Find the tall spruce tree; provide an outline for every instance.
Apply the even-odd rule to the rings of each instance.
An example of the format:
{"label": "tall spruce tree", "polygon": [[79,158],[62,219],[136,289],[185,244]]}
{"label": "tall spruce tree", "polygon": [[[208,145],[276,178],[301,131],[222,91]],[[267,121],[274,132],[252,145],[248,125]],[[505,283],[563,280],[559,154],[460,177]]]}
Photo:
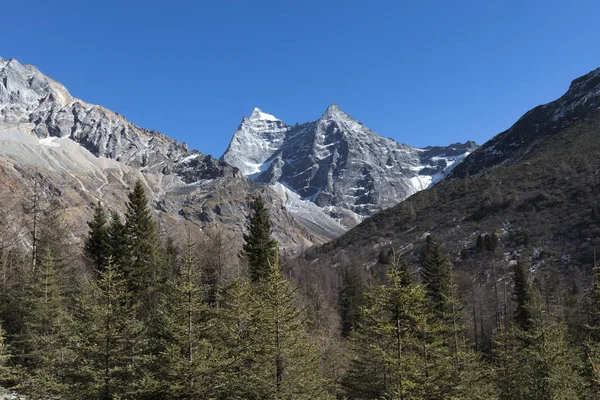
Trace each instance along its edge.
{"label": "tall spruce tree", "polygon": [[142,183],[138,180],[129,196],[126,207],[125,220],[126,264],[123,266],[127,283],[133,293],[143,296],[145,301],[152,307],[154,306],[157,287],[163,278],[159,257],[160,245],[155,223],[151,213]]}
{"label": "tall spruce tree", "polygon": [[344,272],[342,283],[342,286],[340,290],[338,303],[340,311],[341,323],[341,333],[343,337],[349,337],[350,333],[358,326],[360,310],[364,302],[363,296],[366,288],[360,273],[356,269],[350,268]]}
{"label": "tall spruce tree", "polygon": [[31,281],[25,294],[27,306],[24,318],[24,330],[20,338],[21,347],[24,352],[21,356],[23,364],[27,371],[26,378],[19,387],[28,396],[34,398],[45,398],[59,396],[66,391],[66,382],[65,377],[73,359],[69,344],[68,313],[68,299],[66,295],[67,290],[61,278],[62,272],[53,255],[51,247],[46,247],[45,256],[41,258],[36,273],[30,276]]}
{"label": "tall spruce tree", "polygon": [[126,234],[125,225],[122,223],[120,215],[114,211],[111,213],[109,223],[107,229],[108,255],[115,266],[117,268],[124,273],[126,268],[125,266],[127,262],[127,251]]}
{"label": "tall spruce tree", "polygon": [[350,368],[343,379],[344,395],[350,399],[373,399],[377,398],[396,399],[424,398],[428,391],[427,385],[432,373],[430,359],[432,358],[431,349],[427,352],[423,335],[432,329],[429,325],[431,318],[426,299],[426,293],[422,285],[414,283],[404,261],[395,259],[387,275],[386,283],[376,288],[365,296],[365,305],[362,309],[360,325],[352,334],[351,343],[353,357]]}
{"label": "tall spruce tree", "polygon": [[528,272],[525,266],[522,262],[518,261],[513,267],[513,298],[516,304],[516,306],[513,319],[515,324],[522,330],[527,331],[531,326],[531,311],[532,289],[528,276]]}
{"label": "tall spruce tree", "polygon": [[537,292],[533,290],[530,294],[530,300],[527,304],[529,321],[525,329],[518,324],[513,325],[499,335],[496,342],[497,370],[496,382],[497,390],[500,399],[514,399],[539,400],[587,398],[588,392],[581,373],[583,369],[581,356],[576,348],[569,342],[567,326],[561,318],[548,312],[546,307]]}
{"label": "tall spruce tree", "polygon": [[321,366],[321,358],[318,346],[308,335],[308,322],[297,297],[297,291],[283,275],[277,254],[277,248],[275,248],[275,259],[273,263],[267,260],[268,271],[264,279],[254,286],[253,297],[255,320],[259,328],[259,336],[254,338],[257,342],[258,351],[255,355],[258,361],[255,379],[262,383],[262,391],[267,398],[278,399],[323,399],[328,398],[328,383],[323,376]]}
{"label": "tall spruce tree", "polygon": [[[446,374],[446,378],[440,380],[440,386],[448,393],[454,393],[458,396],[466,396],[467,394],[473,398],[480,396],[487,395],[487,391],[481,384],[485,376],[474,372],[486,370],[474,352],[464,338],[465,327],[462,312],[462,303],[460,299],[452,265],[443,254],[439,243],[428,236],[424,251],[424,258],[421,268],[421,277],[426,289],[430,306],[433,312],[430,324],[434,329],[427,337],[434,344],[442,344],[445,348],[447,353],[440,356],[438,365],[440,373]],[[452,364],[447,363],[449,357]]]}
{"label": "tall spruce tree", "polygon": [[189,237],[184,249],[185,254],[181,261],[181,267],[168,284],[166,299],[166,322],[169,341],[164,356],[164,376],[167,382],[167,392],[163,398],[186,399],[213,398],[222,384],[220,380],[221,365],[224,361],[214,346],[216,336],[220,326],[215,317],[215,310],[207,304],[207,285],[203,284],[202,270],[195,252],[195,245]]}
{"label": "tall spruce tree", "polygon": [[436,316],[445,318],[452,313],[452,304],[451,300],[454,287],[454,283],[452,266],[443,254],[439,243],[430,236],[428,236],[425,244],[423,260],[420,271],[422,282],[425,286],[426,292]]}
{"label": "tall spruce tree", "polygon": [[105,266],[110,253],[110,248],[108,228],[108,222],[105,210],[100,201],[98,201],[94,208],[94,214],[91,221],[88,222],[89,231],[84,243],[84,254],[86,258],[96,270],[100,270]]}
{"label": "tall spruce tree", "polygon": [[218,317],[220,323],[224,328],[224,334],[218,336],[217,348],[222,349],[222,358],[227,361],[223,373],[224,385],[218,390],[217,399],[258,399],[262,393],[260,383],[253,379],[254,372],[258,367],[258,363],[254,355],[258,352],[258,343],[256,339],[260,336],[259,326],[256,322],[256,316],[252,299],[252,285],[247,280],[235,279],[221,293],[220,305]]}
{"label": "tall spruce tree", "polygon": [[277,244],[275,240],[271,238],[271,224],[269,215],[261,194],[255,200],[253,205],[254,213],[250,218],[250,222],[248,228],[248,233],[243,235],[245,242],[243,246],[242,255],[248,260],[250,277],[251,281],[256,282],[266,278],[270,272],[270,265],[274,265],[277,257]]}
{"label": "tall spruce tree", "polygon": [[263,279],[251,285],[239,281],[226,292],[222,308],[222,312],[228,324],[228,334],[225,338],[227,358],[231,360],[225,373],[225,385],[218,398],[325,399],[330,398],[330,382],[325,379],[323,374],[319,349],[308,333],[308,324],[304,309],[300,306],[295,288],[284,278],[277,256],[274,264],[269,263]]}
{"label": "tall spruce tree", "polygon": [[81,293],[77,298],[72,328],[73,335],[71,339],[77,360],[72,365],[69,390],[64,398],[77,399],[106,400],[120,398],[132,398],[139,393],[138,381],[140,381],[144,350],[146,346],[143,333],[144,327],[138,318],[138,310],[139,304],[128,290],[122,273],[109,258],[104,269],[100,271],[97,282],[87,281]]}

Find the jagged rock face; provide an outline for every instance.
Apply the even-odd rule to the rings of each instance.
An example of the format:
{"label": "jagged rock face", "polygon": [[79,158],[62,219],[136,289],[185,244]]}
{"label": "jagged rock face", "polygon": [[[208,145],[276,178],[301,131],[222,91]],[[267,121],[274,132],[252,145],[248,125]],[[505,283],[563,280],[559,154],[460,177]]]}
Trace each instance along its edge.
{"label": "jagged rock face", "polygon": [[[415,148],[380,136],[342,111],[338,106],[332,104],[317,121],[291,127],[283,124],[271,125],[277,119],[269,115],[270,119],[262,121],[256,110],[251,118],[245,118],[236,132],[228,149],[222,158],[241,170],[255,181],[272,185],[279,183],[292,190],[301,198],[315,203],[327,214],[347,227],[352,227],[364,218],[393,205],[438,181],[460,160],[477,146],[472,142],[442,147]],[[245,149],[240,143],[250,143],[255,151],[246,156]]]}
{"label": "jagged rock face", "polygon": [[[290,129],[287,125],[273,116],[262,112],[259,108],[255,108],[253,112],[249,118],[244,117],[238,129],[235,133],[225,153],[222,158],[222,160],[237,167],[246,176],[251,176],[260,172],[260,168],[266,159],[282,146],[286,133]],[[243,158],[239,156],[243,154]]]}
{"label": "jagged rock face", "polygon": [[129,190],[138,178],[142,181],[162,227],[169,228],[172,234],[184,236],[188,229],[198,232],[216,229],[224,231],[239,245],[253,199],[261,193],[269,209],[273,223],[274,236],[284,249],[294,251],[318,243],[326,242],[327,237],[310,231],[299,225],[287,211],[279,195],[270,189],[246,179],[237,168],[194,150],[189,150],[187,146],[159,133],[138,127],[118,114],[99,106],[88,104],[71,96],[65,87],[44,75],[33,66],[20,64],[15,60],[0,59],[0,180],[5,188],[8,182],[25,195],[31,191],[34,175],[42,178],[44,191],[56,193],[67,211],[66,215],[73,224],[77,237],[81,238],[87,229],[85,222],[90,218],[94,202],[101,200],[107,208],[122,212]]}
{"label": "jagged rock face", "polygon": [[[21,64],[14,59],[4,60],[0,58],[0,122],[12,124],[34,123],[33,131],[39,138],[56,137],[67,137],[79,143],[96,156],[109,158],[151,173],[167,173],[185,171],[184,180],[189,183],[203,179],[212,179],[217,176],[232,177],[239,173],[235,169],[225,164],[219,165],[220,172],[215,171],[216,164],[212,160],[203,161],[206,156],[196,151],[190,151],[185,143],[180,143],[157,132],[143,129],[128,121],[120,115],[100,106],[88,104],[71,96],[64,86],[44,75],[33,66]],[[189,167],[190,156],[194,157],[195,163],[193,171]]]}
{"label": "jagged rock face", "polygon": [[502,164],[512,164],[531,154],[539,144],[556,133],[562,131],[567,127],[600,107],[600,68],[599,68],[573,81],[565,94],[555,101],[534,108],[521,117],[516,123],[507,130],[497,135],[474,152],[468,157],[453,171],[452,176],[463,177],[476,174]]}

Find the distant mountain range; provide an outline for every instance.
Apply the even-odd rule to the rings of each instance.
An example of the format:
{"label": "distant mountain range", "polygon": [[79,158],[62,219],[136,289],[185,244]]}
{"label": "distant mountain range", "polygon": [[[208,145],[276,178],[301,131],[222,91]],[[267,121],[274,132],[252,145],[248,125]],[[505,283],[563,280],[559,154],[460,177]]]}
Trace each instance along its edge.
{"label": "distant mountain range", "polygon": [[93,202],[102,199],[108,208],[118,208],[135,179],[143,179],[160,222],[180,228],[191,225],[196,231],[213,227],[227,230],[240,237],[252,199],[260,192],[268,198],[273,219],[275,235],[285,248],[299,249],[337,237],[367,217],[440,180],[466,155],[477,147],[473,142],[442,147],[415,148],[381,137],[333,105],[317,121],[291,127],[276,118],[257,109],[241,123],[224,155],[218,160],[157,132],[138,127],[114,111],[74,98],[63,85],[46,76],[33,66],[21,64],[16,59],[0,59],[0,166],[4,177],[26,192],[31,190],[34,175],[42,176],[45,185],[58,192],[80,232],[84,230]]}
{"label": "distant mountain range", "polygon": [[196,233],[213,229],[222,231],[239,241],[253,200],[260,193],[265,197],[274,223],[274,234],[285,249],[298,250],[330,239],[309,231],[297,223],[286,211],[276,192],[245,179],[237,168],[194,150],[189,150],[187,146],[157,132],[140,128],[116,113],[100,106],[88,104],[71,96],[64,86],[43,74],[35,66],[21,64],[15,60],[0,59],[0,175],[3,183],[26,195],[31,193],[36,182],[41,181],[43,192],[57,194],[76,231],[76,238],[81,239],[94,202],[101,200],[107,208],[122,212],[128,191],[137,179],[141,179],[147,189],[148,196],[163,230],[184,234],[188,230]]}

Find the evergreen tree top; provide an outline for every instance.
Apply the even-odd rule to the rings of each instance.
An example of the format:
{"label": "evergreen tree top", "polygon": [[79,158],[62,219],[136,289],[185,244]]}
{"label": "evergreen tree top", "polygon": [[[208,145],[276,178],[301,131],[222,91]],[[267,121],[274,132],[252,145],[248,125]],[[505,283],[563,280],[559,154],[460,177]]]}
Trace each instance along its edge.
{"label": "evergreen tree top", "polygon": [[250,222],[248,228],[248,233],[244,235],[245,244],[243,245],[242,256],[248,260],[251,280],[255,282],[259,281],[269,276],[271,267],[277,263],[276,259],[277,255],[277,242],[270,237],[272,231],[270,218],[261,195],[255,199],[253,207],[254,213],[250,218]]}

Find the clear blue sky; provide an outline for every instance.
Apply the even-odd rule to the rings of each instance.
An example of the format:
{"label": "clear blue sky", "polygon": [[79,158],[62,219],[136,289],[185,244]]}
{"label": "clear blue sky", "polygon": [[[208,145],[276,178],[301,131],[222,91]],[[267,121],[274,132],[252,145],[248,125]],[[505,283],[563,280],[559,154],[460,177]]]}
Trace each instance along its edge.
{"label": "clear blue sky", "polygon": [[45,73],[66,85],[72,94],[90,103],[100,104],[122,114],[140,126],[160,131],[204,152],[220,157],[242,117],[257,107],[291,124],[318,119],[329,103],[334,103],[381,135],[412,145],[444,144],[471,139],[481,143],[510,126],[528,109],[559,97],[567,89],[570,81],[599,66],[600,1],[481,1],[416,1],[406,0],[372,1],[282,0],[264,1],[222,0],[200,1],[39,1],[21,0],[2,3],[0,29],[0,57],[14,57],[23,63],[34,64]]}

